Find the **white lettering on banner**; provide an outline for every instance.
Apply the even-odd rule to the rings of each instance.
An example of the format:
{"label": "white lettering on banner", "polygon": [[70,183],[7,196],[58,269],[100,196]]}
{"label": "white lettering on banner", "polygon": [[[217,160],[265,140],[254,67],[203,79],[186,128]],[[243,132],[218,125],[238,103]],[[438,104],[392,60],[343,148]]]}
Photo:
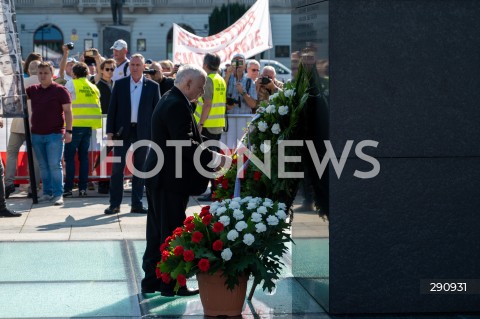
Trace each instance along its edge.
{"label": "white lettering on banner", "polygon": [[243,53],[247,58],[264,51],[273,47],[272,42],[271,27],[268,0],[258,0],[239,20],[229,27],[218,34],[207,37],[200,37],[187,31],[174,23],[173,38],[173,57],[175,62],[202,65],[203,61],[203,56],[207,53],[217,53],[220,57],[222,62],[230,61],[232,57],[235,53]]}

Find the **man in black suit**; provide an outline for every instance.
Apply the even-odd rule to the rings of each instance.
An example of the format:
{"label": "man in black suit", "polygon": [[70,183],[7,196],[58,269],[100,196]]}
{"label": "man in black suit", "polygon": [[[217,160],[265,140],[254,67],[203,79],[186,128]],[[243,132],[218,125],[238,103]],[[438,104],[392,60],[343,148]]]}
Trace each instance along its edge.
{"label": "man in black suit", "polygon": [[[112,92],[108,111],[106,132],[108,141],[115,139],[123,141],[123,146],[114,146],[114,156],[122,160],[118,163],[113,163],[110,184],[110,206],[105,210],[104,214],[112,214],[119,213],[123,195],[123,184],[126,154],[130,146],[134,143],[141,140],[151,140],[151,120],[154,109],[160,98],[159,87],[157,83],[144,77],[145,59],[141,54],[133,54],[129,66],[131,75],[116,81]],[[142,199],[144,187],[144,179],[134,173],[132,181],[131,213],[139,213],[146,214],[147,210],[142,206]],[[148,147],[143,146],[135,149],[133,163],[136,170],[143,171]]]}
{"label": "man in black suit", "polygon": [[[146,183],[149,202],[149,212],[147,216],[147,244],[143,259],[142,267],[146,274],[142,282],[142,293],[149,293],[160,291],[163,296],[174,296],[174,281],[167,285],[156,278],[155,270],[157,263],[161,259],[160,246],[176,227],[182,226],[186,217],[185,213],[190,195],[198,195],[204,192],[209,180],[209,176],[204,176],[198,172],[195,166],[201,165],[205,170],[213,172],[212,166],[223,166],[227,163],[231,163],[231,159],[218,153],[210,151],[201,145],[203,141],[193,116],[193,109],[191,102],[195,101],[204,94],[204,88],[207,74],[203,69],[192,65],[185,65],[180,68],[175,80],[175,86],[164,95],[155,109],[152,119],[152,142],[159,146],[164,156],[164,164],[159,173],[148,179]],[[146,171],[153,171],[157,164],[158,160],[156,151],[151,150],[147,156]],[[176,295],[185,296],[196,294],[199,290],[191,290],[181,286]],[[198,163],[194,164],[194,154],[199,146],[203,149]],[[181,157],[176,158],[176,149],[181,149]],[[181,168],[181,174],[177,175],[178,164]]]}

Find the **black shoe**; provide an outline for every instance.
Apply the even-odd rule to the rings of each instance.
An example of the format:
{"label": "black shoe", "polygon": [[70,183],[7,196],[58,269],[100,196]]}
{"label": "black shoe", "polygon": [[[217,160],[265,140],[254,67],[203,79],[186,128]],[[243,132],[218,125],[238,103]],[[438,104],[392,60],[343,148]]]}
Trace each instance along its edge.
{"label": "black shoe", "polygon": [[204,196],[200,197],[197,198],[198,201],[207,202],[211,202],[212,200],[212,198],[211,193]]}
{"label": "black shoe", "polygon": [[8,199],[11,194],[15,192],[15,186],[14,184],[10,184],[12,185],[5,186],[5,198],[7,198]]}
{"label": "black shoe", "polygon": [[19,217],[23,214],[19,213],[18,213],[12,210],[9,210],[8,208],[4,208],[0,210],[0,217]]}
{"label": "black shoe", "polygon": [[63,196],[64,197],[68,197],[73,196],[73,194],[71,190],[67,191],[64,191]]}
{"label": "black shoe", "polygon": [[120,207],[115,207],[109,206],[106,210],[105,208],[104,214],[108,214],[107,215],[120,213]]}
{"label": "black shoe", "polygon": [[173,297],[175,296],[175,292],[172,290],[165,290],[160,292],[161,296],[168,297]]}
{"label": "black shoe", "polygon": [[148,212],[148,210],[144,207],[132,207],[130,213],[145,214],[149,213]]}
{"label": "black shoe", "polygon": [[[176,294],[176,295],[181,296],[192,296],[198,294],[199,294],[199,289],[190,289],[185,286],[184,287],[180,287]],[[163,293],[162,294],[163,296]]]}
{"label": "black shoe", "polygon": [[79,193],[79,197],[87,197],[87,193],[86,190],[80,190]]}

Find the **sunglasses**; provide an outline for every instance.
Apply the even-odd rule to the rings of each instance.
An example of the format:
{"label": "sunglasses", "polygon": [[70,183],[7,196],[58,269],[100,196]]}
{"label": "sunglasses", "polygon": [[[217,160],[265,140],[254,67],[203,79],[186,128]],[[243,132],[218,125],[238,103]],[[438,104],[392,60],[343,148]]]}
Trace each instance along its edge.
{"label": "sunglasses", "polygon": [[259,72],[259,69],[251,69],[251,71],[255,72]]}
{"label": "sunglasses", "polygon": [[115,68],[104,68],[104,70],[108,72],[111,71],[113,72]]}

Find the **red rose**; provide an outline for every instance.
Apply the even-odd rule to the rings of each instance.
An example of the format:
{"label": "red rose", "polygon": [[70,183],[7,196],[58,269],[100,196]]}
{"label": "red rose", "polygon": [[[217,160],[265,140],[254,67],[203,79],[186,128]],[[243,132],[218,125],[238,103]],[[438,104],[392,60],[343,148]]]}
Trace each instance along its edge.
{"label": "red rose", "polygon": [[168,236],[165,240],[165,243],[168,243],[173,239],[172,236]]}
{"label": "red rose", "polygon": [[169,284],[171,280],[171,278],[169,274],[167,273],[162,273],[161,276],[162,281],[167,284]]}
{"label": "red rose", "polygon": [[160,246],[160,250],[161,252],[168,249],[169,244],[165,243],[164,243]]}
{"label": "red rose", "polygon": [[166,261],[169,257],[170,255],[169,251],[164,250],[162,253],[162,261]]}
{"label": "red rose", "polygon": [[199,243],[203,237],[203,234],[200,232],[197,231],[193,233],[192,238],[192,242],[195,243]]}
{"label": "red rose", "polygon": [[210,210],[210,206],[206,205],[208,206],[203,206],[201,209],[202,212],[206,211],[207,212],[211,211]]}
{"label": "red rose", "polygon": [[182,235],[183,231],[184,230],[180,227],[177,227],[173,232],[174,236],[178,237]]}
{"label": "red rose", "polygon": [[219,222],[215,222],[213,226],[213,230],[215,233],[219,233],[223,231],[224,230],[224,226],[223,224]]}
{"label": "red rose", "polygon": [[213,250],[217,251],[221,251],[223,247],[223,242],[221,240],[217,240],[213,243],[212,248],[213,246]]}
{"label": "red rose", "polygon": [[194,218],[194,216],[189,216],[185,219],[184,224],[185,225],[187,225],[193,222]]}
{"label": "red rose", "polygon": [[191,250],[186,250],[184,253],[184,259],[186,262],[190,262],[194,260],[195,259],[195,255],[193,251]]}
{"label": "red rose", "polygon": [[195,225],[194,223],[190,223],[190,224],[185,225],[185,229],[187,232],[191,232],[195,229]]}
{"label": "red rose", "polygon": [[262,173],[259,171],[255,171],[253,175],[253,179],[256,181],[259,181],[261,179]]}
{"label": "red rose", "polygon": [[179,256],[183,255],[184,250],[183,246],[178,246],[174,248],[174,254],[175,256]]}
{"label": "red rose", "polygon": [[201,258],[203,259],[199,259],[201,260],[199,261],[198,266],[201,271],[206,272],[208,271],[210,267],[209,260],[205,258]]}
{"label": "red rose", "polygon": [[155,272],[156,270],[156,276],[157,278],[161,278],[162,273],[161,272],[160,268],[156,268]]}
{"label": "red rose", "polygon": [[177,279],[177,281],[180,286],[185,286],[186,284],[186,277],[182,274],[178,274],[177,277],[176,281]]}
{"label": "red rose", "polygon": [[202,222],[205,225],[209,225],[211,221],[212,217],[213,216],[210,213],[206,214],[204,217],[203,215]]}
{"label": "red rose", "polygon": [[221,184],[223,189],[227,190],[229,188],[229,184],[227,179],[224,179]]}

